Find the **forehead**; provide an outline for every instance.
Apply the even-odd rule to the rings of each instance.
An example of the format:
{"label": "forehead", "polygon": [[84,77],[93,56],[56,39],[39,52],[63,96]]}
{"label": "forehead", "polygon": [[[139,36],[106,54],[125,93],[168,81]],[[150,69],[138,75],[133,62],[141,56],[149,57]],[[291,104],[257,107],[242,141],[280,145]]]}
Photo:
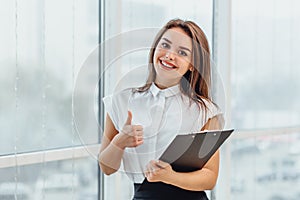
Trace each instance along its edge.
{"label": "forehead", "polygon": [[169,40],[174,44],[178,46],[181,46],[191,48],[192,46],[192,40],[181,28],[177,27],[169,29],[163,34],[163,35],[161,39],[165,38]]}

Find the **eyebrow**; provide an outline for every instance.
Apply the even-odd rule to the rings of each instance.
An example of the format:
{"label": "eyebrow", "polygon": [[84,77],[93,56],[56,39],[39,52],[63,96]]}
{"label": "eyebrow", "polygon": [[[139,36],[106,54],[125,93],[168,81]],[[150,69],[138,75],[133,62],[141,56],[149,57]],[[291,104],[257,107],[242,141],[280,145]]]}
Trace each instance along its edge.
{"label": "eyebrow", "polygon": [[[191,54],[191,50],[189,48],[181,46],[179,46],[179,48],[189,51]],[[171,44],[173,43],[169,40],[170,39],[165,38],[162,38],[162,39]]]}

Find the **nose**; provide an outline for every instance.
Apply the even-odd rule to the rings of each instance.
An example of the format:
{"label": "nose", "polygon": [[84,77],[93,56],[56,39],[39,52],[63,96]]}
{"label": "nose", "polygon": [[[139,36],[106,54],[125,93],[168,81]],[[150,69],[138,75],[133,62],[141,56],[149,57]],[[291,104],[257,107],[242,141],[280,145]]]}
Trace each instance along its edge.
{"label": "nose", "polygon": [[167,51],[165,55],[165,58],[170,60],[174,60],[175,59],[175,55],[174,52],[168,51]]}

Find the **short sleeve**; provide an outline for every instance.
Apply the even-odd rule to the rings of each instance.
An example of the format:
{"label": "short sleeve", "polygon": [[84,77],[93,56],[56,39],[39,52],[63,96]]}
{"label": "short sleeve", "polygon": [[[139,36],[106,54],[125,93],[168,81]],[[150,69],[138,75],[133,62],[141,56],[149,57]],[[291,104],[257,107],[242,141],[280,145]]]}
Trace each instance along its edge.
{"label": "short sleeve", "polygon": [[102,99],[103,101],[106,112],[108,113],[116,129],[119,131],[121,130],[127,118],[128,104],[129,99],[131,95],[131,89],[125,89],[125,90],[118,92],[115,93],[107,96]]}
{"label": "short sleeve", "polygon": [[207,114],[207,119],[213,118],[215,116],[219,115],[223,115],[223,113],[221,109],[215,104],[211,102],[210,102],[208,103],[207,104],[208,111]]}
{"label": "short sleeve", "polygon": [[113,95],[109,95],[105,97],[102,100],[104,104],[105,109],[108,114],[110,117],[114,125],[117,130],[120,130],[118,125],[118,121],[119,122],[117,113],[116,106],[113,106],[114,102],[113,104]]}

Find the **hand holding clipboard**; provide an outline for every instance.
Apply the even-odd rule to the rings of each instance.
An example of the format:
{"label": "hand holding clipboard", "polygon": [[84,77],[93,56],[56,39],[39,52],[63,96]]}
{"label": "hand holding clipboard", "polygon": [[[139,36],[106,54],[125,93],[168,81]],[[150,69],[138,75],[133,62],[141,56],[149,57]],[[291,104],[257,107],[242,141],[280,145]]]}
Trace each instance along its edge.
{"label": "hand holding clipboard", "polygon": [[[231,134],[235,130],[231,129],[226,130],[216,130],[200,131],[200,132],[181,135],[177,135],[162,155],[159,160],[169,163],[172,167],[174,171],[181,172],[189,172],[201,169]],[[145,179],[139,189],[140,190],[147,188],[147,184],[151,184]]]}

